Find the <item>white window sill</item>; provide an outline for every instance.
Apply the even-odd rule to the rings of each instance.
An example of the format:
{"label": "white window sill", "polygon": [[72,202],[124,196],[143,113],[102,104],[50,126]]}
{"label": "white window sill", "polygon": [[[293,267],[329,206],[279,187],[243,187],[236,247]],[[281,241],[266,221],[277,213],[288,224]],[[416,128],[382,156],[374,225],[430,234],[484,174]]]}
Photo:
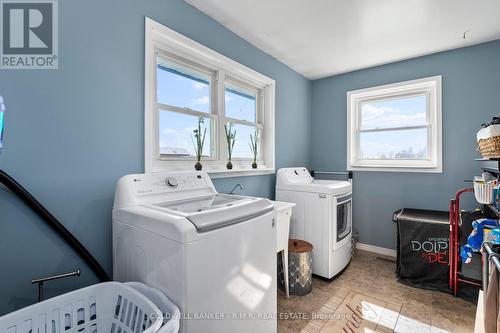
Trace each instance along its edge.
{"label": "white window sill", "polygon": [[207,172],[211,178],[227,178],[232,177],[249,176],[266,175],[275,173],[275,168],[260,168],[254,169],[248,168],[250,169],[237,168],[239,169],[223,170],[201,170]]}
{"label": "white window sill", "polygon": [[442,167],[427,167],[429,168],[423,167],[386,167],[364,166],[350,166],[346,169],[349,171],[355,171],[360,172],[358,171],[381,172],[390,172],[411,173],[443,173]]}
{"label": "white window sill", "polygon": [[[259,167],[257,169],[242,167],[235,167],[230,170],[223,168],[211,167],[203,164],[203,168],[201,171],[208,173],[211,178],[225,178],[247,176],[257,176],[273,174],[275,173],[275,168]],[[180,171],[195,171],[193,164],[189,164],[189,165],[161,168],[151,171],[154,173],[175,172]]]}

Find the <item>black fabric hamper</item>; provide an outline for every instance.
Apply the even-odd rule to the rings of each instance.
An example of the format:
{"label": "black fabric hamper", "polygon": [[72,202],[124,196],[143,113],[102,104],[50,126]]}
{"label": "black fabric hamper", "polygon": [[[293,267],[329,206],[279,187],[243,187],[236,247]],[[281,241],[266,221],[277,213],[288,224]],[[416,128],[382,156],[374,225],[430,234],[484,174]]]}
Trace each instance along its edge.
{"label": "black fabric hamper", "polygon": [[439,290],[449,292],[448,282],[449,280],[449,268],[448,264],[449,256],[449,212],[445,211],[424,210],[420,209],[403,208],[397,211],[393,214],[393,219],[397,224],[397,264],[396,273],[400,282],[416,287],[427,289]]}

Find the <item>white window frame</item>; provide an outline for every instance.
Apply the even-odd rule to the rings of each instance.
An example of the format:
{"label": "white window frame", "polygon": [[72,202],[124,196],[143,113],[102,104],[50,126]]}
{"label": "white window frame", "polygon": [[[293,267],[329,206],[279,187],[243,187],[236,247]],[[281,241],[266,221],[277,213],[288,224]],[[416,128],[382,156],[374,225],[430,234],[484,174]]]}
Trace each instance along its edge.
{"label": "white window frame", "polygon": [[[211,98],[210,113],[203,113],[208,118],[213,116],[215,125],[213,131],[216,148],[215,157],[202,159],[203,171],[207,171],[212,177],[228,177],[254,175],[271,174],[275,172],[275,81],[200,44],[146,17],[145,22],[145,167],[145,173],[187,170],[194,170],[195,158],[159,157],[159,117],[158,108],[162,105],[157,102],[156,95],[156,58],[157,54],[180,63],[211,72]],[[228,120],[236,124],[251,125],[257,125],[261,130],[260,152],[257,169],[251,169],[252,159],[233,159],[233,170],[226,170],[227,152],[224,131],[224,125]],[[226,81],[257,91],[257,106],[256,123],[235,119],[225,118],[225,85]],[[178,109],[181,113],[200,115],[197,111]]]}
{"label": "white window frame", "polygon": [[[253,88],[253,86],[232,77],[226,73],[224,83],[229,83],[235,85],[252,92],[256,94],[256,118],[254,122],[228,117],[226,116],[225,109],[225,95],[224,98],[224,104],[220,109],[224,110],[220,117],[222,125],[221,126],[221,135],[223,139],[221,145],[221,149],[225,152],[227,152],[227,140],[225,140],[225,133],[224,124],[232,123],[234,125],[245,125],[255,127],[260,131],[260,135],[262,135],[261,140],[264,140],[264,136],[266,132],[264,127],[265,119],[264,110],[265,108],[263,104],[264,99],[262,95],[262,90]],[[240,167],[248,164],[249,160],[252,164],[253,158],[243,158],[233,157],[232,160],[233,166]],[[262,149],[258,151],[257,163],[264,163]],[[225,93],[225,86],[224,88],[224,95]]]}
{"label": "white window frame", "polygon": [[[161,109],[166,111],[175,112],[182,114],[206,118],[212,121],[213,127],[210,128],[210,136],[215,148],[210,157],[204,157],[203,160],[208,161],[214,161],[218,159],[219,155],[217,139],[218,139],[218,121],[217,108],[214,85],[216,82],[216,73],[209,69],[202,66],[178,59],[175,55],[171,54],[155,49],[155,56],[160,56],[175,64],[185,67],[206,75],[210,77],[210,101],[209,112],[205,112],[190,108],[185,108],[161,103],[157,101],[156,76],[156,70],[155,73],[155,82],[154,97],[156,105],[155,110],[153,110],[153,119],[158,125],[159,121],[159,110]],[[166,156],[164,157],[160,156],[159,159],[163,161],[177,161],[181,159],[195,163],[197,157],[184,157]],[[157,144],[154,148],[154,152],[156,156],[160,155],[159,148]],[[159,126],[155,125],[154,129],[156,137],[159,137]]]}
{"label": "white window frame", "polygon": [[[356,171],[412,172],[431,173],[443,173],[442,155],[442,76],[435,76],[374,87],[347,92],[347,170]],[[424,127],[428,129],[427,159],[378,160],[370,159],[363,160],[358,157],[361,117],[361,106],[365,101],[382,100],[423,94],[427,95],[428,106],[426,126],[413,126],[396,128],[400,130],[406,130]]]}

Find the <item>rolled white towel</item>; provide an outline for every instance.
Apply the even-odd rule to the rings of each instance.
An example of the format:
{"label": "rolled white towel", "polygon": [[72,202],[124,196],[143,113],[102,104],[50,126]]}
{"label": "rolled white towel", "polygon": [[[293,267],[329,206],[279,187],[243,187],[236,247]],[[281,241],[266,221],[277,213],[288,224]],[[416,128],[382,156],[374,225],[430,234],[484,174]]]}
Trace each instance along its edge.
{"label": "rolled white towel", "polygon": [[491,125],[486,128],[481,129],[477,134],[477,142],[479,142],[481,140],[486,139],[497,136],[500,136],[500,125]]}

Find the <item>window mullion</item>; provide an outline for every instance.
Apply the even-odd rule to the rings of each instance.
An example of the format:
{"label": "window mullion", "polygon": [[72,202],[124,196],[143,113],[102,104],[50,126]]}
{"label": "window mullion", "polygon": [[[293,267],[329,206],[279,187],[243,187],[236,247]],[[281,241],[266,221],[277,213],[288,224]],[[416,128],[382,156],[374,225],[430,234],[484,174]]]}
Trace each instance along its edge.
{"label": "window mullion", "polygon": [[151,62],[150,68],[147,70],[151,70],[152,79],[151,84],[151,92],[150,92],[152,99],[150,106],[154,111],[149,114],[153,121],[151,131],[153,133],[153,137],[151,139],[151,145],[153,149],[153,155],[155,159],[159,159],[161,155],[160,152],[160,139],[159,120],[160,108],[158,104],[154,108],[154,102],[158,101],[158,87],[157,83],[158,81],[156,67],[157,69],[157,63],[155,58],[155,61]]}
{"label": "window mullion", "polygon": [[355,110],[356,110],[354,115],[355,119],[354,118],[355,124],[354,128],[355,132],[355,137],[354,135],[355,140],[354,145],[355,143],[355,156],[354,160],[356,161],[360,159],[361,153],[360,141],[361,131],[360,132],[361,126],[361,105],[360,101],[356,99],[355,102]]}
{"label": "window mullion", "polygon": [[400,127],[392,127],[384,128],[364,129],[359,129],[358,132],[365,132],[363,133],[376,132],[395,131],[404,130],[423,129],[425,129],[429,127],[431,125],[427,124],[425,125],[408,126]]}
{"label": "window mullion", "polygon": [[227,122],[225,118],[225,91],[224,87],[226,78],[226,72],[222,69],[217,72],[217,79],[216,90],[218,106],[217,105],[218,121],[219,125],[218,136],[218,158],[222,164],[226,158],[227,160],[227,143],[225,137],[225,130],[224,126]]}
{"label": "window mullion", "polygon": [[434,157],[435,148],[434,143],[437,138],[434,137],[433,132],[432,124],[434,123],[435,117],[434,119],[435,113],[435,109],[433,106],[432,96],[431,92],[427,92],[426,116],[427,122],[429,125],[427,131],[427,159],[430,160],[434,160],[435,156]]}
{"label": "window mullion", "polygon": [[227,117],[226,119],[225,117],[225,121],[228,122],[235,124],[239,124],[249,126],[256,127],[260,129],[264,129],[264,125],[260,123],[256,123],[243,120],[236,119]]}
{"label": "window mullion", "polygon": [[256,103],[257,108],[256,113],[256,122],[260,124],[264,124],[265,116],[264,111],[265,113],[264,96],[263,98],[264,93],[263,90],[260,90],[257,94],[257,102],[259,103]]}
{"label": "window mullion", "polygon": [[160,110],[162,109],[178,113],[187,114],[194,116],[202,117],[207,118],[215,118],[216,116],[210,113],[199,111],[188,108],[182,108],[165,104],[159,103],[158,101],[157,105],[157,109]]}

